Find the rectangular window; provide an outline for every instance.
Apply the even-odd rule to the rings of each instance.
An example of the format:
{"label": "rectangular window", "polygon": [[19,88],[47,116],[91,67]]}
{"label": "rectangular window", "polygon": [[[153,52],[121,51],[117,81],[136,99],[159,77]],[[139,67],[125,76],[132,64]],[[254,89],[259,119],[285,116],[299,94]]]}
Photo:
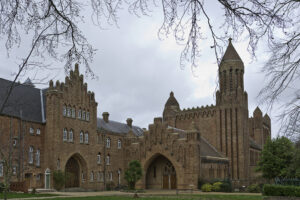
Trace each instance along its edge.
{"label": "rectangular window", "polygon": [[3,163],[0,163],[0,177],[3,177]]}
{"label": "rectangular window", "polygon": [[88,133],[85,133],[85,144],[88,144],[89,142],[89,140]]}
{"label": "rectangular window", "polygon": [[34,134],[34,128],[30,127],[29,132],[30,134]]}
{"label": "rectangular window", "polygon": [[40,135],[41,133],[40,129],[37,129],[36,132],[37,135]]}
{"label": "rectangular window", "polygon": [[31,164],[33,163],[33,147],[29,147],[28,161],[30,165]]}
{"label": "rectangular window", "polygon": [[39,167],[40,165],[40,150],[37,150],[36,153],[36,166]]}

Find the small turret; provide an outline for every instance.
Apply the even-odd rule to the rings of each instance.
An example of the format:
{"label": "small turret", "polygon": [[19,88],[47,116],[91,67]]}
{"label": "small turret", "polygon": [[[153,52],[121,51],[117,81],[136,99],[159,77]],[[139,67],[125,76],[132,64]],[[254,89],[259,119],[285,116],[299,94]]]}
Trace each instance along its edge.
{"label": "small turret", "polygon": [[174,94],[171,90],[170,95],[166,103],[165,102],[165,107],[163,113],[163,121],[168,123],[171,126],[175,126],[175,117],[176,113],[180,111],[180,107],[178,102],[174,96]]}

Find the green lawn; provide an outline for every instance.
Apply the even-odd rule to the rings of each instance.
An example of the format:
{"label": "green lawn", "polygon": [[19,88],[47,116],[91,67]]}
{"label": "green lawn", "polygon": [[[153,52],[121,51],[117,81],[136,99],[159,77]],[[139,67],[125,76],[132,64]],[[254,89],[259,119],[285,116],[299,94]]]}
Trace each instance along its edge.
{"label": "green lawn", "polygon": [[[142,200],[166,200],[164,199],[173,200],[220,200],[218,199],[227,200],[262,200],[263,198],[262,196],[242,195],[222,195],[209,194],[205,195],[186,195],[172,196],[152,197],[141,197],[137,199]],[[60,197],[52,199],[55,200],[61,200],[65,199],[70,200],[86,200],[84,199],[91,200],[132,200],[133,198],[134,197],[122,196],[96,196],[94,197],[84,197],[70,198],[66,198]]]}
{"label": "green lawn", "polygon": [[[10,199],[15,198],[25,198],[40,197],[47,197],[56,196],[58,195],[50,194],[32,194],[16,193],[8,193],[7,197]],[[4,197],[3,193],[0,193],[0,199],[3,199]]]}

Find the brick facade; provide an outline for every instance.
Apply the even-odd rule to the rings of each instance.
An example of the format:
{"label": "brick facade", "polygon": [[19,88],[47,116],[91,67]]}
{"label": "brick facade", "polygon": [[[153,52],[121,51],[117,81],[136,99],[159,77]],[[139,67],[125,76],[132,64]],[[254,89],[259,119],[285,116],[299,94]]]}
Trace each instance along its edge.
{"label": "brick facade", "polygon": [[115,187],[127,184],[124,178],[124,173],[130,161],[135,159],[141,162],[144,172],[142,179],[137,184],[138,188],[168,189],[185,189],[196,188],[199,179],[231,178],[236,185],[247,184],[258,175],[253,171],[262,147],[271,133],[271,119],[257,108],[254,112],[253,117],[249,118],[247,93],[244,89],[244,64],[235,50],[230,41],[219,68],[219,89],[216,94],[216,105],[187,109],[181,109],[173,93],[167,101],[161,118],[155,118],[148,128],[144,130],[132,125],[132,120],[128,118],[127,123],[114,122],[109,119],[109,113],[103,113],[102,119],[97,117],[97,108],[98,104],[95,100],[95,94],[87,90],[87,85],[79,73],[78,64],[63,83],[50,81],[48,89],[40,91],[41,97],[41,121],[36,121],[29,118],[24,119],[21,114],[17,115],[4,114],[0,116],[1,146],[6,156],[11,148],[12,149],[14,173],[12,178],[14,182],[28,180],[30,188],[53,188],[53,171],[61,170],[71,175],[66,186],[97,190],[103,190],[109,187]]}

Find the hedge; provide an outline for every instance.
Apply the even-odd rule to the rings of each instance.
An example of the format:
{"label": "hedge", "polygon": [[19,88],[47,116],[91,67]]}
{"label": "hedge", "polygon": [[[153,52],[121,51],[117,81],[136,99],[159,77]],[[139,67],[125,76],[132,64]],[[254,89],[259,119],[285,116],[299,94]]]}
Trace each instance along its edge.
{"label": "hedge", "polygon": [[279,185],[275,185],[265,184],[263,188],[263,195],[268,196],[285,196],[296,197],[300,197],[300,187],[298,186],[291,186]]}

